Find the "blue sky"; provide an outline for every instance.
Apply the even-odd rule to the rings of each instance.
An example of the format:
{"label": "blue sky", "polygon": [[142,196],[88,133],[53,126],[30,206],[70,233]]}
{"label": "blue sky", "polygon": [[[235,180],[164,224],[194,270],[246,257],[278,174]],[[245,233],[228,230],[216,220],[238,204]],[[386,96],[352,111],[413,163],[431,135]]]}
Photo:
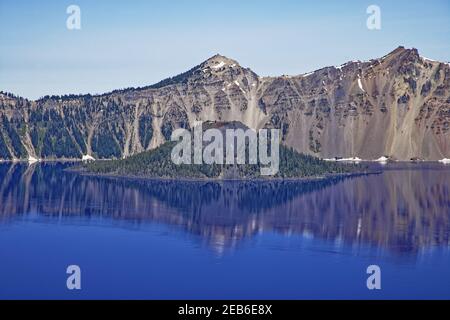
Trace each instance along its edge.
{"label": "blue sky", "polygon": [[[364,60],[383,56],[399,45],[418,48],[422,56],[443,61],[450,61],[450,0],[408,1],[318,1],[283,0],[277,1],[253,0],[227,1],[180,0],[160,1],[93,0],[49,1],[0,0],[0,89],[33,99],[49,94],[88,93],[101,93],[125,87],[147,85],[187,70],[217,53],[236,59],[242,66],[249,67],[260,75],[302,74],[324,66],[341,64],[349,60]],[[76,3],[81,9],[81,30],[70,31],[66,27],[66,7]],[[375,4],[381,8],[381,30],[367,30],[367,6]]]}

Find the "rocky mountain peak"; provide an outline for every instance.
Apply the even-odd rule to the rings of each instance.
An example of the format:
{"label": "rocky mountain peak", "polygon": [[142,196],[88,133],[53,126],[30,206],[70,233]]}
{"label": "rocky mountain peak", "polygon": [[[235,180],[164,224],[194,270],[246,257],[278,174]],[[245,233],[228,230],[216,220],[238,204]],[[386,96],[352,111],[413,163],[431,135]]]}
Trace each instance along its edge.
{"label": "rocky mountain peak", "polygon": [[253,129],[268,127],[282,129],[282,142],[298,151],[326,158],[341,157],[358,157],[364,159],[377,159],[384,155],[401,160],[416,158],[435,160],[450,157],[450,69],[448,64],[421,57],[417,50],[399,47],[383,57],[366,61],[351,61],[339,66],[323,68],[300,76],[268,77],[261,78],[248,68],[241,67],[235,60],[217,54],[187,71],[148,87],[124,90],[98,96],[49,97],[35,101],[30,101],[4,93],[0,93],[0,159],[25,159],[29,156],[42,159],[73,159],[88,155],[98,158],[120,158],[159,146],[169,139],[174,129],[191,127],[197,121],[212,121],[216,123],[238,121]]}
{"label": "rocky mountain peak", "polygon": [[220,73],[225,71],[228,69],[240,69],[241,67],[238,62],[225,56],[218,54],[216,54],[210,58],[200,65],[200,66],[204,72],[209,71],[211,71],[215,73]]}
{"label": "rocky mountain peak", "polygon": [[417,62],[420,58],[418,50],[414,48],[409,49],[402,46],[400,46],[382,58],[380,59],[384,62],[393,63],[402,63]]}

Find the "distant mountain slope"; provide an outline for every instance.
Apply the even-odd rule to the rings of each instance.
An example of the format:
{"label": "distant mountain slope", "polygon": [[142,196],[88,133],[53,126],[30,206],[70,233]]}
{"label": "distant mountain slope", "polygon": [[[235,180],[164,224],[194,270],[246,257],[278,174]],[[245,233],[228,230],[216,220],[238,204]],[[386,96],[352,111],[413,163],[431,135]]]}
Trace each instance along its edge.
{"label": "distant mountain slope", "polygon": [[327,158],[336,156],[349,157],[355,156],[365,159],[376,159],[385,154],[400,160],[408,160],[415,157],[430,160],[450,158],[450,64],[430,60],[420,56],[417,50],[400,47],[383,57],[365,62],[353,61],[338,67],[327,67],[305,75],[274,77],[260,77],[248,68],[241,67],[236,61],[217,55],[184,73],[144,88],[118,90],[98,96],[54,96],[32,101],[4,93],[0,93],[0,159],[25,159],[29,156],[48,159],[78,159],[87,154],[100,158],[122,158],[157,147],[169,139],[171,132],[178,127],[190,128],[197,121],[239,121],[252,128],[273,127],[283,129],[283,143],[299,152]]}

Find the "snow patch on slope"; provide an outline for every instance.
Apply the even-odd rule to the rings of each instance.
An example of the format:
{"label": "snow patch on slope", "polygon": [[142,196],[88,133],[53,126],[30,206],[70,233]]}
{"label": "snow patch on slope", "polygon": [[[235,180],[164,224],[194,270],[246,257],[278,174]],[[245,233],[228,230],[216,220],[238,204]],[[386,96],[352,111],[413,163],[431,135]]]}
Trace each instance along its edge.
{"label": "snow patch on slope", "polygon": [[375,160],[377,162],[386,162],[390,159],[384,156],[381,157]]}
{"label": "snow patch on slope", "polygon": [[82,160],[83,161],[95,161],[95,158],[91,157],[93,156],[87,155],[83,155]]}
{"label": "snow patch on slope", "polygon": [[362,85],[361,78],[358,74],[358,85],[361,90],[365,93],[366,92],[363,87]]}
{"label": "snow patch on slope", "polygon": [[421,58],[427,61],[436,62],[438,61],[422,56],[421,57]]}
{"label": "snow patch on slope", "polygon": [[352,157],[350,158],[345,158],[339,159],[336,161],[343,162],[361,162],[362,160],[361,158],[357,157]]}
{"label": "snow patch on slope", "polygon": [[211,68],[217,70],[215,69],[219,69],[226,65],[227,64],[223,61],[220,61],[217,65],[211,66]]}

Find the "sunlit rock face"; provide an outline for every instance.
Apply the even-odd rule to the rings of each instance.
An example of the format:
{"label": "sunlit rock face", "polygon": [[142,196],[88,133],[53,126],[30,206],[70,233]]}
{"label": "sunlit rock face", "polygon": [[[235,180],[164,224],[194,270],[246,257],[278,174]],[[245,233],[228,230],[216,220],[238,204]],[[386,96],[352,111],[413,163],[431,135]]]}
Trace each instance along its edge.
{"label": "sunlit rock face", "polygon": [[283,142],[301,152],[326,158],[337,157],[357,157],[371,161],[385,155],[402,161],[417,158],[427,160],[439,160],[450,157],[450,67],[448,63],[437,62],[420,56],[417,50],[400,47],[383,57],[364,62],[352,61],[336,67],[328,67],[300,76],[262,77],[231,59],[217,55],[184,73],[144,88],[118,90],[104,95],[62,96],[44,97],[34,102],[5,93],[0,93],[0,159],[81,159],[85,154],[96,158],[121,158],[157,147],[169,138],[175,128],[190,128],[198,121],[239,121],[253,129],[268,127],[281,129]]}

